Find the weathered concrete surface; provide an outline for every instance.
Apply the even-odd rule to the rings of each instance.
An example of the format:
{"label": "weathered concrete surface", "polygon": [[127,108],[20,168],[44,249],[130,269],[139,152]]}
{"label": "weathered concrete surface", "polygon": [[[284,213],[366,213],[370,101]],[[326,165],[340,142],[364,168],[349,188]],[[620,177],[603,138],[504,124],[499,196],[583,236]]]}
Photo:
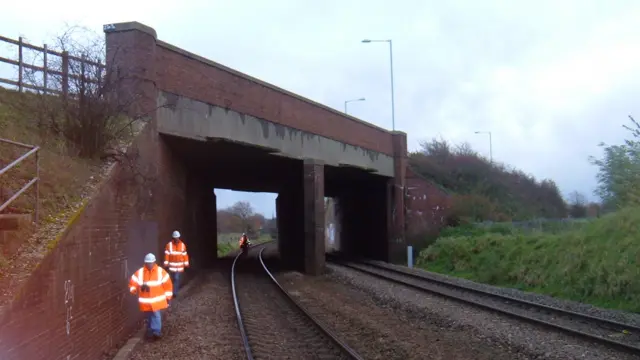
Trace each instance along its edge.
{"label": "weathered concrete surface", "polygon": [[347,165],[365,169],[377,174],[392,177],[394,176],[394,160],[391,156],[356,146],[350,145],[325,137],[278,124],[240,113],[235,111],[166,92],[160,91],[158,99],[158,129],[161,133],[205,141],[209,138],[222,138],[238,142],[266,148],[285,156],[300,159],[308,158],[322,160],[326,165],[339,166]]}
{"label": "weathered concrete surface", "polygon": [[311,159],[305,159],[303,168],[304,174],[303,186],[304,186],[304,234],[305,243],[304,247],[305,265],[304,269],[307,274],[318,275],[323,272],[325,264],[325,226],[324,222],[325,218],[324,195],[324,164],[319,161]]}

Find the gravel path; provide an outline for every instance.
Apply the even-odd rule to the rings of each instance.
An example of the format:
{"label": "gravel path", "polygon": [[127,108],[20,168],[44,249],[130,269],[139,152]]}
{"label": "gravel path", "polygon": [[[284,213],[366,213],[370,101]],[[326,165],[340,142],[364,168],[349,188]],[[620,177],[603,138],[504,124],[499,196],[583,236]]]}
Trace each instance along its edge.
{"label": "gravel path", "polygon": [[182,296],[175,301],[163,320],[163,339],[153,342],[143,341],[139,344],[131,355],[130,360],[176,360],[180,359],[197,360],[223,359],[228,360],[245,359],[232,301],[228,272],[219,271],[206,273],[194,280],[200,282],[193,285],[188,293],[181,293]]}
{"label": "gravel path", "polygon": [[367,293],[341,283],[330,277],[305,277],[297,273],[287,273],[278,276],[280,282],[309,312],[325,323],[356,351],[366,359],[394,360],[453,359],[511,360],[528,359],[525,355],[504,346],[489,343],[480,337],[471,335],[462,329],[449,329],[446,324],[422,321],[378,302]]}
{"label": "gravel path", "polygon": [[623,360],[640,358],[613,350],[556,332],[551,332],[546,329],[487,312],[449,300],[427,294],[398,285],[392,284],[349,269],[331,264],[327,264],[330,271],[329,279],[358,288],[370,296],[375,303],[382,307],[387,306],[393,308],[426,327],[436,325],[447,331],[465,333],[458,338],[461,347],[475,338],[483,339],[490,346],[510,348],[527,359],[587,359],[591,360],[616,359]]}
{"label": "gravel path", "polygon": [[331,341],[327,338],[302,314],[287,300],[271,282],[255,259],[247,259],[238,265],[236,277],[236,284],[240,306],[253,355],[256,360],[265,359],[289,359],[293,360],[314,359],[346,359]]}

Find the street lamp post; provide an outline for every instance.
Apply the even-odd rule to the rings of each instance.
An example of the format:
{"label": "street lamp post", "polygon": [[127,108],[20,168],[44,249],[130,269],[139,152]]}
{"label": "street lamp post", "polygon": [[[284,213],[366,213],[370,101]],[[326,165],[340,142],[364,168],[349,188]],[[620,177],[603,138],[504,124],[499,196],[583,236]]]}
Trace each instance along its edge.
{"label": "street lamp post", "polygon": [[390,65],[391,87],[391,97],[392,119],[392,130],[396,131],[395,130],[395,116],[394,93],[394,86],[393,63],[393,58],[392,41],[391,39],[387,40],[378,40],[364,39],[361,43],[383,42],[387,42],[389,45]]}
{"label": "street lamp post", "polygon": [[488,134],[489,138],[490,152],[490,162],[493,163],[492,150],[492,133],[489,131],[476,131],[475,134]]}
{"label": "street lamp post", "polygon": [[346,115],[348,113],[347,108],[347,104],[351,102],[363,101],[367,100],[364,98],[360,98],[356,99],[348,100],[344,101],[344,111]]}

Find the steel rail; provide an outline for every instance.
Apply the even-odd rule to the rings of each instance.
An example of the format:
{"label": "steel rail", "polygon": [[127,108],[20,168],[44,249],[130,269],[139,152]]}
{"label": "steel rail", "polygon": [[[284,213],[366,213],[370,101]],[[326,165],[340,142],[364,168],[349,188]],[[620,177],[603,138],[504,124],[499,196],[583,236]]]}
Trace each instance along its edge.
{"label": "steel rail", "polygon": [[339,337],[339,336],[332,331],[323,323],[311,314],[296,300],[285,290],[275,278],[266,265],[263,259],[262,255],[265,249],[264,246],[260,251],[258,257],[263,269],[273,283],[290,302],[302,313],[323,333],[328,337],[346,354],[352,359],[357,360],[365,360],[363,358],[343,341]]}

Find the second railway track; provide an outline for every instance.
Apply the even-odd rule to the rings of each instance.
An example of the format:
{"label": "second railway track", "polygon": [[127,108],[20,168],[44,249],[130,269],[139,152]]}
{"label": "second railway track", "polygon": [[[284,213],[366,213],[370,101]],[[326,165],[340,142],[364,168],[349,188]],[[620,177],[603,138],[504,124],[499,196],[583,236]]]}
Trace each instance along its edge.
{"label": "second railway track", "polygon": [[421,291],[438,295],[471,305],[557,330],[630,353],[640,356],[640,327],[545,305],[487,291],[461,285],[438,278],[427,273],[423,274],[418,274],[408,270],[393,269],[393,267],[369,262],[349,262],[333,259],[333,263],[365,273],[369,275]]}
{"label": "second railway track", "polygon": [[269,270],[262,256],[267,244],[255,245],[246,256],[240,254],[234,259],[231,271],[232,294],[239,328],[243,341],[247,359],[363,359],[348,346],[335,334],[311,315],[283,289]]}

